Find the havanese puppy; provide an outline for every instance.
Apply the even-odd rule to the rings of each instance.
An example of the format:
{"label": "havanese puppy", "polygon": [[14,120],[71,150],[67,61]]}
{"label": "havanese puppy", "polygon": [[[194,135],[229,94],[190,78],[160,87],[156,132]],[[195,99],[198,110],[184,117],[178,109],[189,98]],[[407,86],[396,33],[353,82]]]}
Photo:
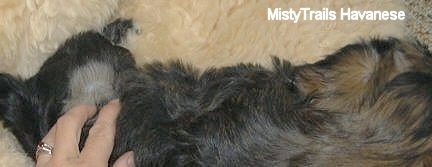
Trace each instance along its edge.
{"label": "havanese puppy", "polygon": [[[129,25],[126,21],[120,21],[108,27],[105,35],[89,32],[80,34],[67,41],[43,66],[36,75],[25,81],[6,74],[0,75],[0,111],[5,123],[17,137],[29,154],[34,153],[34,146],[62,114],[73,105],[79,103],[88,103],[100,106],[118,96],[123,107],[118,119],[116,137],[111,162],[124,152],[134,150],[136,166],[332,166],[430,166],[432,146],[431,135],[431,105],[432,79],[429,53],[417,44],[395,39],[376,39],[347,46],[317,63],[294,67],[288,62],[273,58],[273,68],[269,69],[256,65],[244,64],[201,71],[179,61],[151,63],[137,69],[129,52],[123,48],[112,44],[109,39],[121,39]],[[90,120],[83,131],[83,141],[93,121]]]}

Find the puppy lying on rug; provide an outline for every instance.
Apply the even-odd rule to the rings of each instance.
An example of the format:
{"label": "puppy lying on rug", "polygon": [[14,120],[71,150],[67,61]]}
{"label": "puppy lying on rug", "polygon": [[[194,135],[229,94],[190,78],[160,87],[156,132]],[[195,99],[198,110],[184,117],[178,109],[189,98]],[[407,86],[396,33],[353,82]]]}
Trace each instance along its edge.
{"label": "puppy lying on rug", "polygon": [[[70,39],[45,63],[37,74],[28,80],[23,81],[6,74],[0,75],[0,110],[5,123],[17,137],[29,155],[33,155],[35,145],[63,112],[75,103],[87,103],[101,106],[108,100],[119,97],[122,104],[122,110],[118,119],[115,143],[112,160],[128,150],[133,150],[135,154],[135,165],[146,166],[428,166],[432,165],[430,154],[432,150],[431,105],[432,80],[431,69],[432,59],[429,53],[417,44],[395,39],[380,40],[376,39],[346,46],[318,63],[294,67],[287,62],[274,58],[272,70],[257,65],[245,64],[199,71],[178,61],[165,63],[156,62],[137,69],[128,51],[113,44],[101,35],[93,32],[87,32]],[[92,123],[91,119],[83,131],[83,142]],[[120,39],[108,32],[109,39]],[[107,28],[109,32],[123,32]],[[114,25],[114,29],[121,27]]]}

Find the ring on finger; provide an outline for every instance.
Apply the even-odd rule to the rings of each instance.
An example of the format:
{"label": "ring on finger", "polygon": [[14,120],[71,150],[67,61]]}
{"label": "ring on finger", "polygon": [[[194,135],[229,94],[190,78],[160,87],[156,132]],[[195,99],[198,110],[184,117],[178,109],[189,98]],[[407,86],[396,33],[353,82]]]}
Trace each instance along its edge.
{"label": "ring on finger", "polygon": [[41,141],[41,142],[38,143],[37,146],[35,154],[35,156],[36,160],[39,156],[39,155],[43,153],[44,154],[52,155],[52,154],[54,147],[52,145],[45,143]]}

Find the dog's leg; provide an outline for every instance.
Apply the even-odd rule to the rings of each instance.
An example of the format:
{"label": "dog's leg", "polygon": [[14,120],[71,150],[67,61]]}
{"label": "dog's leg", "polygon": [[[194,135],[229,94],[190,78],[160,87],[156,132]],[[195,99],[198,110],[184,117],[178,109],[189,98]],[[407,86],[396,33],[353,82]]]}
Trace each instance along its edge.
{"label": "dog's leg", "polygon": [[23,147],[24,150],[31,156],[34,151],[34,147],[38,141],[41,137],[38,132],[40,127],[38,123],[39,117],[39,113],[42,113],[41,108],[38,104],[37,98],[33,97],[30,92],[25,85],[24,82],[10,75],[6,74],[0,74],[0,117],[3,121],[5,127],[10,129],[11,131],[16,137]]}

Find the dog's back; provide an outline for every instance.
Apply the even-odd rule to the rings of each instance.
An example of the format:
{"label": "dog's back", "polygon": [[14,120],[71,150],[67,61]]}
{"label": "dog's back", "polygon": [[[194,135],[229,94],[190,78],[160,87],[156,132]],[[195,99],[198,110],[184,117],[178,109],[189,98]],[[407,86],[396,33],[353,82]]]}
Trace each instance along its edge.
{"label": "dog's back", "polygon": [[122,108],[118,124],[116,143],[113,155],[116,157],[128,149],[135,152],[137,164],[144,166],[286,166],[295,164],[299,155],[304,154],[306,146],[312,137],[327,130],[327,126],[332,120],[331,116],[319,110],[310,109],[306,105],[308,99],[299,95],[292,81],[292,69],[289,63],[275,59],[275,69],[269,70],[256,65],[247,65],[241,64],[236,66],[217,69],[210,69],[200,74],[190,66],[183,65],[179,62],[149,64],[144,67],[142,72],[131,74],[127,76],[120,87]]}

